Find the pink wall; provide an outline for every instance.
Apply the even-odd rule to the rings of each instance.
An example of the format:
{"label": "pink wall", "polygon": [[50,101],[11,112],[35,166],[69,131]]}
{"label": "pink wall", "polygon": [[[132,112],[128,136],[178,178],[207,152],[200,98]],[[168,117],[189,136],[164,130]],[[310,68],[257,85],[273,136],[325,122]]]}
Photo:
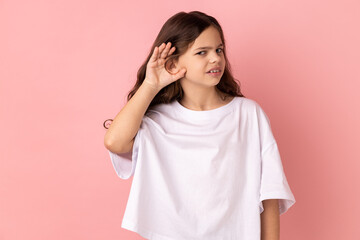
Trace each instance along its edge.
{"label": "pink wall", "polygon": [[360,211],[359,192],[354,183],[360,183],[359,125],[360,119],[359,108],[360,66],[359,1],[322,1],[318,0],[290,1],[180,1],[148,1],[123,3],[119,1],[30,1],[2,0],[0,4],[0,161],[0,240],[75,239],[144,239],[120,226],[132,180],[124,181],[116,176],[103,143],[105,131],[102,124],[105,119],[114,117],[125,103],[127,92],[134,83],[137,70],[144,60],[162,24],[177,11],[199,10],[216,17],[223,27],[234,75],[241,81],[243,93],[261,104],[270,117],[274,134],[277,139],[287,177],[297,202],[281,219],[281,239],[304,240],[319,240],[358,239],[360,235],[358,215]]}

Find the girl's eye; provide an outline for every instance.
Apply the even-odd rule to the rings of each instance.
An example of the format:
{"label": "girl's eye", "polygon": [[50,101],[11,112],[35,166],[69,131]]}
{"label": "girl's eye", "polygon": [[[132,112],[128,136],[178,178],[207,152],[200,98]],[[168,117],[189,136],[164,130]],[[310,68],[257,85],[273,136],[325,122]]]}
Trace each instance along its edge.
{"label": "girl's eye", "polygon": [[[200,55],[204,55],[203,54],[199,54],[204,52],[206,51],[202,51],[196,54]],[[224,51],[223,50],[222,48],[217,48],[221,50],[220,52]]]}

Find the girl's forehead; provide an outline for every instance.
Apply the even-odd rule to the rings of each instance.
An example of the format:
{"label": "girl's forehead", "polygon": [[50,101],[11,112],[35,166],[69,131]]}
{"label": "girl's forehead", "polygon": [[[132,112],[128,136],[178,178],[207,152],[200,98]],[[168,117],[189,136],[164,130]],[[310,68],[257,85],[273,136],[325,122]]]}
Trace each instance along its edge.
{"label": "girl's forehead", "polygon": [[209,27],[203,31],[196,39],[188,44],[185,54],[190,54],[193,52],[210,49],[214,49],[218,47],[222,44],[223,44],[219,31],[214,27]]}
{"label": "girl's forehead", "polygon": [[188,48],[191,49],[195,49],[205,47],[203,48],[210,47],[216,47],[221,44],[222,44],[222,40],[220,34],[217,29],[213,27],[209,27],[209,28],[205,30],[192,42],[188,45]]}

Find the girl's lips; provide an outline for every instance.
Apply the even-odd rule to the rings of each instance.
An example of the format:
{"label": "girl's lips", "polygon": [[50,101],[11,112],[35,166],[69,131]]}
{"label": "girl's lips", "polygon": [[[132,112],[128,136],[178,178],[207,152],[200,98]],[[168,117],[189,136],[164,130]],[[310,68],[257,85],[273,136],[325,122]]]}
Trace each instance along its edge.
{"label": "girl's lips", "polygon": [[215,73],[207,72],[207,74],[209,74],[211,76],[217,76],[221,75],[222,72],[221,71],[219,72],[213,72]]}

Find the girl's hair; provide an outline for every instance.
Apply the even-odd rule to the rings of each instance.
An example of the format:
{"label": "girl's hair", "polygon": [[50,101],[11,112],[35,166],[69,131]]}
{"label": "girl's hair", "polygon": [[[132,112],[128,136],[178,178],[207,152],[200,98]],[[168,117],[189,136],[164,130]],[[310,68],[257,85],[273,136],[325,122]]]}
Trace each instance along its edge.
{"label": "girl's hair", "polygon": [[[165,43],[170,42],[175,47],[175,51],[169,56],[164,65],[167,70],[171,61],[177,61],[181,55],[185,53],[189,47],[204,30],[211,26],[215,27],[219,32],[223,45],[223,51],[225,59],[225,69],[220,81],[216,86],[218,90],[231,96],[246,97],[241,93],[240,86],[240,82],[234,78],[231,72],[231,67],[226,55],[226,45],[223,32],[221,26],[215,18],[199,11],[192,11],[188,13],[184,12],[180,12],[174,15],[167,20],[161,29],[152,46],[147,58],[137,72],[137,80],[134,86],[128,94],[127,101],[129,101],[140,87],[144,80],[146,73],[147,64],[153,53],[155,47]],[[177,80],[161,89],[153,99],[146,111],[152,106],[162,103],[169,103],[175,100],[181,100],[183,96],[183,90],[179,80]],[[108,120],[112,121],[114,119],[107,119],[103,124],[106,129],[108,129],[105,124]]]}

